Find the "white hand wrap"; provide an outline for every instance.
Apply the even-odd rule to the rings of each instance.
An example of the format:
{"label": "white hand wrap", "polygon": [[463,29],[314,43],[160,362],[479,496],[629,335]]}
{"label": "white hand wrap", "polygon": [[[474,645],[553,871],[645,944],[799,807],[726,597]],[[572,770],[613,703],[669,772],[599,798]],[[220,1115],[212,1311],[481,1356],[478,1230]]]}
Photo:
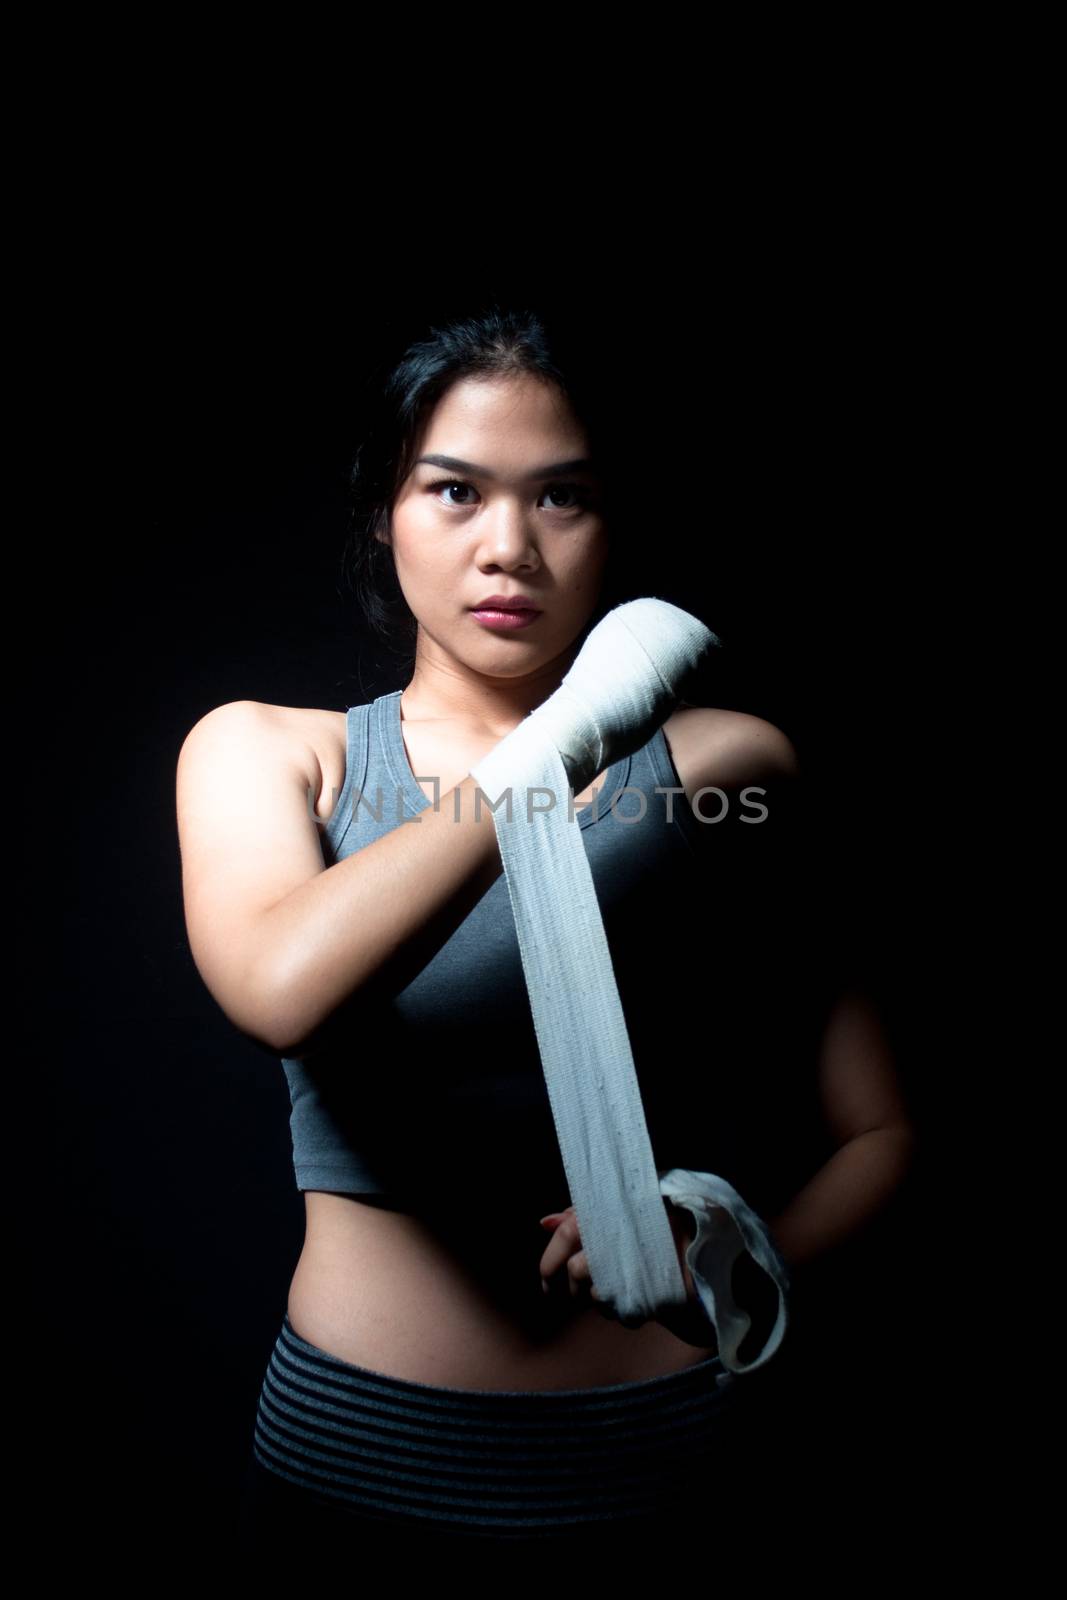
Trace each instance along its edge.
{"label": "white hand wrap", "polygon": [[649,597],[622,604],[607,614],[591,632],[556,690],[471,770],[483,789],[493,798],[511,785],[533,785],[538,780],[526,777],[527,763],[539,764],[547,742],[558,752],[574,794],[580,794],[606,766],[645,743],[671,712],[685,677],[719,640],[700,620],[667,602]]}
{"label": "white hand wrap", "polygon": [[[572,801],[604,767],[647,742],[675,705],[682,680],[717,639],[699,620],[665,601],[647,597],[615,608],[593,629],[559,688],[470,771],[491,803],[555,1128],[593,1284],[624,1324],[635,1326],[688,1300],[663,1197],[692,1209],[699,1229],[686,1255],[724,1365],[736,1372],[758,1367],[773,1354],[785,1332],[787,1272],[761,1220],[723,1178],[674,1169],[661,1178],[656,1169],[626,1026],[590,867]],[[747,1247],[780,1291],[776,1326],[756,1359],[743,1365],[736,1350],[751,1322],[734,1303],[729,1279],[732,1262]]]}

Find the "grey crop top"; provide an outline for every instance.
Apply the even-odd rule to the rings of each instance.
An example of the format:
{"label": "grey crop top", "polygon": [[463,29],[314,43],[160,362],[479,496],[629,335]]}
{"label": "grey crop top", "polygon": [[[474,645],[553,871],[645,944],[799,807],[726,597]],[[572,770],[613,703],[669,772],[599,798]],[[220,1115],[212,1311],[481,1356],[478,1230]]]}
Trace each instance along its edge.
{"label": "grey crop top", "polygon": [[[611,951],[657,1165],[715,1172],[729,1180],[758,1212],[783,1202],[811,1154],[798,1154],[798,1119],[813,1112],[811,1072],[804,1059],[803,1000],[792,977],[798,934],[783,904],[771,814],[762,824],[700,821],[689,805],[661,728],[642,748],[612,765],[592,804],[577,812]],[[361,991],[337,1011],[322,1045],[298,1059],[283,1059],[291,1101],[291,1134],[297,1188],[371,1197],[410,1210],[475,1204],[487,1194],[539,1216],[570,1203],[537,1045],[504,873],[407,986],[392,994]],[[321,838],[327,868],[432,806],[413,775],[402,738],[399,690],[348,710],[345,779]],[[700,810],[714,817],[721,803],[714,795]]]}

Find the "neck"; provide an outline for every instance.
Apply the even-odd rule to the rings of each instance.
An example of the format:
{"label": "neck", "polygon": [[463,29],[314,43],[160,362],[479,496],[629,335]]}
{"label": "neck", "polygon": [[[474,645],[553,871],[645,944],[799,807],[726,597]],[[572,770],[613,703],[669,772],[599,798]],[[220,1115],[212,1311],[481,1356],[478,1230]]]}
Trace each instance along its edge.
{"label": "neck", "polygon": [[412,678],[403,691],[401,702],[404,718],[413,721],[437,721],[461,724],[474,733],[500,740],[557,689],[581,645],[577,640],[563,654],[528,674],[510,677],[482,674],[440,653],[431,642],[427,643],[420,629]]}

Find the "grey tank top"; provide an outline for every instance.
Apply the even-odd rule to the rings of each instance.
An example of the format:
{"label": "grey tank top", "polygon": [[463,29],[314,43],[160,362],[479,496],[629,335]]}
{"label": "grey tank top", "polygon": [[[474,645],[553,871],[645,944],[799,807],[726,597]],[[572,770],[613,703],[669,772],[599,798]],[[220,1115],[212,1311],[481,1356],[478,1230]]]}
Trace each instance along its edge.
{"label": "grey tank top", "polygon": [[[781,1148],[797,1131],[797,1093],[806,1079],[794,1058],[784,1073],[775,1017],[790,1009],[781,984],[788,969],[788,925],[771,907],[774,853],[768,825],[711,824],[693,815],[661,728],[643,747],[613,764],[592,803],[577,812],[611,952],[657,1166],[713,1171],[728,1179],[759,1212],[793,1183]],[[297,1188],[352,1194],[419,1214],[485,1203],[537,1217],[570,1204],[529,1005],[506,881],[502,872],[459,926],[403,988],[388,994],[369,985],[338,1009],[314,1051],[283,1060],[291,1101],[291,1134]],[[399,690],[348,710],[345,779],[321,838],[327,869],[433,805],[411,771],[402,737]]]}

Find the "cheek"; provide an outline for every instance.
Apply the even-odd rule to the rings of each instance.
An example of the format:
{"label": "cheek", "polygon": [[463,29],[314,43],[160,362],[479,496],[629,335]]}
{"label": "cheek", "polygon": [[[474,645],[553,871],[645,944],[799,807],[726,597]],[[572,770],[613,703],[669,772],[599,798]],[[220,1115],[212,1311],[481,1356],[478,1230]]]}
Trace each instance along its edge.
{"label": "cheek", "polygon": [[417,531],[409,528],[405,539],[399,542],[394,556],[398,578],[410,600],[428,616],[438,612],[444,615],[454,610],[456,597],[463,593],[464,579],[463,558],[455,547],[451,548],[442,540],[439,529],[420,537]]}
{"label": "cheek", "polygon": [[414,586],[425,587],[434,581],[434,575],[442,568],[440,540],[433,537],[433,530],[426,525],[425,520],[409,515],[402,529],[397,532],[394,543],[394,556],[398,571]]}
{"label": "cheek", "polygon": [[599,584],[605,574],[607,566],[607,547],[599,545],[585,553],[575,563],[570,575],[572,588],[585,593]]}

